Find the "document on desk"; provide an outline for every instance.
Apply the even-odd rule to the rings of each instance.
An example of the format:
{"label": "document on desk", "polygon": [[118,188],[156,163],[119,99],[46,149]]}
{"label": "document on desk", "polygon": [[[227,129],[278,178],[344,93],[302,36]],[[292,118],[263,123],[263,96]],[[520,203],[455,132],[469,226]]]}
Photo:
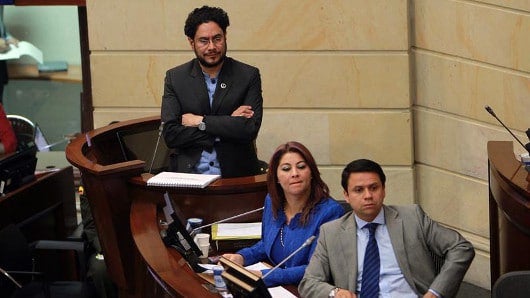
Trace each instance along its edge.
{"label": "document on desk", "polygon": [[[273,298],[296,298],[296,296],[282,286],[278,286],[276,287],[268,288],[269,293],[270,293]],[[267,269],[271,268],[271,267],[261,262],[248,266],[244,267],[248,270],[260,270]]]}
{"label": "document on desk", "polygon": [[251,239],[261,239],[261,222],[253,222],[251,223],[220,223],[212,225],[212,240],[228,240]]}
{"label": "document on desk", "polygon": [[39,63],[43,63],[43,55],[42,51],[29,42],[23,41],[19,41],[17,46],[10,44],[10,50],[4,53],[0,53],[0,60],[18,59],[24,55],[29,56],[36,60]]}

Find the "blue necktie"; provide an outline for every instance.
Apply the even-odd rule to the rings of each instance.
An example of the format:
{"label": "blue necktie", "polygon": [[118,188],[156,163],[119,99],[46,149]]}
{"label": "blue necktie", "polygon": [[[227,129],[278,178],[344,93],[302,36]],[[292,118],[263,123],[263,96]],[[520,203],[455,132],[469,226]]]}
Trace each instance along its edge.
{"label": "blue necktie", "polygon": [[379,286],[380,264],[380,259],[378,247],[377,242],[375,238],[375,232],[378,225],[377,223],[369,223],[362,228],[369,228],[369,238],[365,253],[363,266],[363,270],[361,284],[361,298],[377,298],[379,295]]}

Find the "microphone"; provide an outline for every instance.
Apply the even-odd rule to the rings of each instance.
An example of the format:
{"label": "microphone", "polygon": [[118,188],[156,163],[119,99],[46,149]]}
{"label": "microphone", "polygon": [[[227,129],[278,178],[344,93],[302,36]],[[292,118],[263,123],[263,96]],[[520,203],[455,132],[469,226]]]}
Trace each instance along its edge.
{"label": "microphone", "polygon": [[195,228],[190,232],[192,233],[203,228],[211,226],[215,224],[221,223],[237,218],[250,214],[256,212],[260,211],[264,209],[264,207],[262,207],[256,209],[239,214],[231,217],[214,222],[210,224],[204,225]]}
{"label": "microphone", "polygon": [[151,162],[148,173],[151,174],[152,169],[156,155],[163,129],[164,125],[164,122],[161,122],[159,128],[159,130],[156,144],[155,149],[153,153],[152,159]]}
{"label": "microphone", "polygon": [[0,273],[2,273],[4,275],[19,288],[22,288],[22,285],[15,280],[9,273],[0,267]]}
{"label": "microphone", "polygon": [[316,237],[316,236],[312,235],[314,236],[309,237],[301,246],[294,251],[288,256],[275,266],[269,271],[264,275],[263,275],[262,279],[264,279],[268,276],[275,270],[278,268],[296,254],[301,250],[312,243]]}
{"label": "microphone", "polygon": [[91,139],[88,133],[87,134],[86,132],[85,137],[87,144],[87,146],[90,147],[92,146],[91,141]]}
{"label": "microphone", "polygon": [[[525,145],[521,142],[507,126],[498,118],[493,110],[490,106],[486,105],[485,107],[486,111],[494,117],[515,139],[518,143],[530,153],[530,143],[528,143]],[[530,139],[530,130],[529,128],[526,132],[526,133]]]}
{"label": "microphone", "polygon": [[39,152],[40,151],[44,151],[42,150],[48,149],[52,147],[69,141],[66,137],[65,139],[55,142],[51,144],[46,145],[41,147],[38,147]]}

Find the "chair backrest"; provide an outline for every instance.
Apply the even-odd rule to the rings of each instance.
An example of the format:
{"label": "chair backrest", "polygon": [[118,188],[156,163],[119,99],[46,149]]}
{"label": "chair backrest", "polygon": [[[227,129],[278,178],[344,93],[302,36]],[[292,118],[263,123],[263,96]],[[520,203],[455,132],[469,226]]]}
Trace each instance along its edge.
{"label": "chair backrest", "polygon": [[23,150],[35,146],[35,124],[30,120],[22,116],[16,115],[7,115],[7,118],[10,122],[17,138],[18,143],[17,150]]}
{"label": "chair backrest", "polygon": [[530,297],[530,271],[512,271],[504,274],[498,278],[494,285],[492,289],[492,298],[523,298]]}
{"label": "chair backrest", "polygon": [[[26,239],[22,232],[14,224],[10,224],[0,229],[0,268],[1,268],[7,271],[33,271],[33,265],[31,253]],[[5,294],[7,298],[16,288],[13,282],[2,275],[0,278],[0,293]]]}

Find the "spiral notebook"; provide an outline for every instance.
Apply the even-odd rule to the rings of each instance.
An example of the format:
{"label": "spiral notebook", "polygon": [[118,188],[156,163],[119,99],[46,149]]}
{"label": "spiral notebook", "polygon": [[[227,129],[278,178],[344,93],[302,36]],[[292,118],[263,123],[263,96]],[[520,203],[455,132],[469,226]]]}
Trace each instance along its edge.
{"label": "spiral notebook", "polygon": [[147,180],[147,186],[177,187],[190,188],[204,188],[214,181],[220,178],[220,175],[196,174],[185,173],[169,172],[162,172]]}

